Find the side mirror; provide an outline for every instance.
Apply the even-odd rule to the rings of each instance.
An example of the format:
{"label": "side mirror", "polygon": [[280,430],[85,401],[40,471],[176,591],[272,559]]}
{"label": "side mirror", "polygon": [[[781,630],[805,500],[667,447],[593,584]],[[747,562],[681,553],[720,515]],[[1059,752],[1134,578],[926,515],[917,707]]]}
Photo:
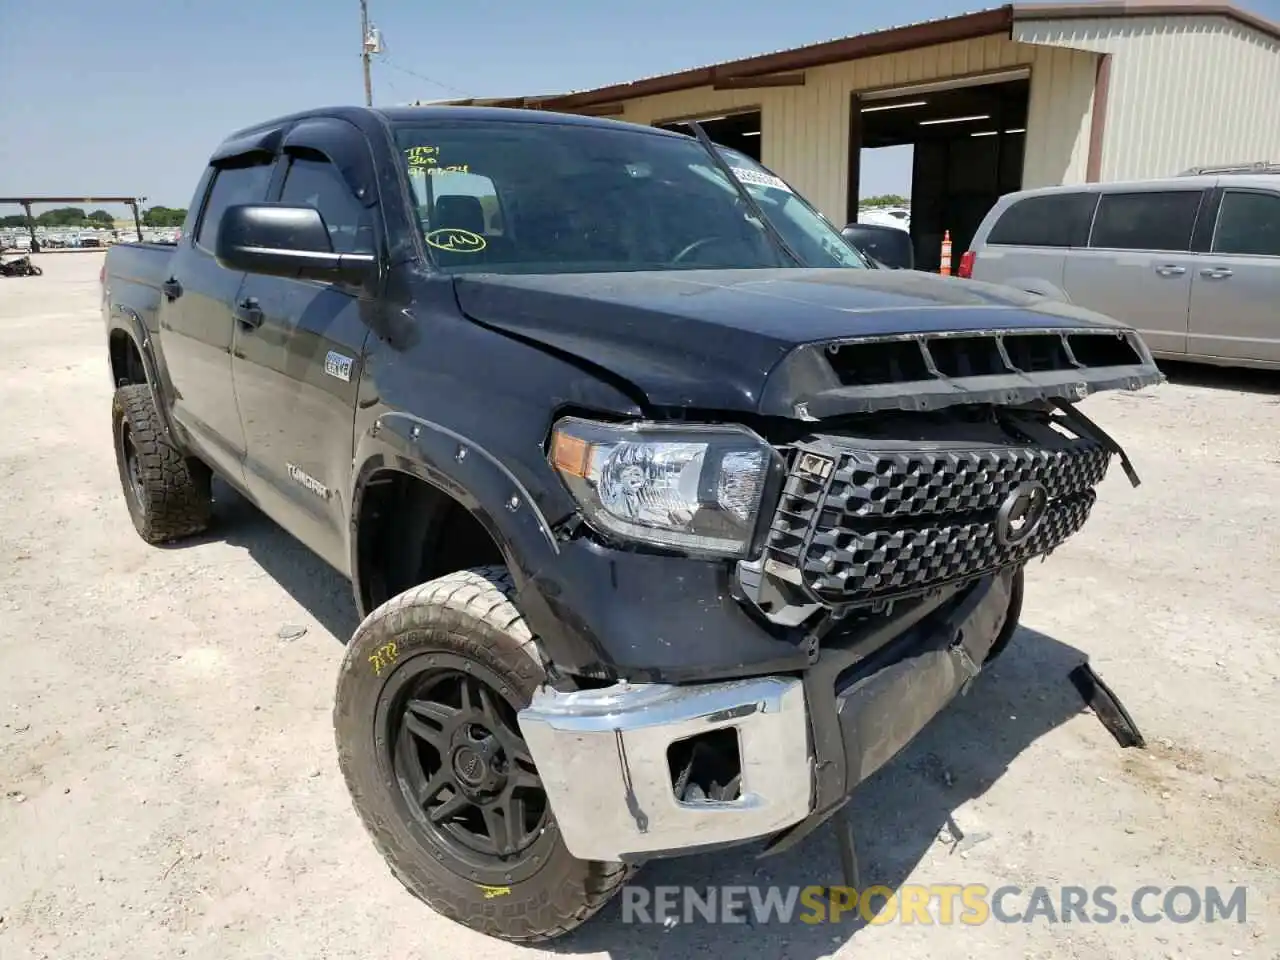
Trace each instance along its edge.
{"label": "side mirror", "polygon": [[845,239],[862,253],[886,268],[911,270],[915,268],[914,250],[911,235],[906,231],[898,228],[875,224],[849,223],[841,232]]}
{"label": "side mirror", "polygon": [[330,234],[320,212],[315,207],[272,204],[253,204],[229,206],[223,214],[219,226],[214,254],[218,263],[227,269],[288,278],[359,284],[368,279],[377,267],[374,254],[333,253]]}

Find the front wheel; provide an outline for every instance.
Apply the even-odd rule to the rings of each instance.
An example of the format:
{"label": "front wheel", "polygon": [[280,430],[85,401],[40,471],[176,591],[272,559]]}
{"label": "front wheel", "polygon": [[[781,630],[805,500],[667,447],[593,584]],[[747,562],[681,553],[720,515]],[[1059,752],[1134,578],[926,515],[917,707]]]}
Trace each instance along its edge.
{"label": "front wheel", "polygon": [[1025,582],[1025,568],[1020,567],[1015,573],[1010,588],[1010,599],[1004,622],[983,663],[990,663],[1004,652],[1012,640],[1018,628],[1023,601]]}
{"label": "front wheel", "polygon": [[452,573],[409,590],[370,613],[349,643],[339,678],[334,717],[339,761],[356,809],[393,873],[409,890],[440,913],[481,932],[512,941],[543,941],[565,934],[599,911],[630,874],[625,864],[578,860],[566,849],[516,719],[546,676],[533,637],[513,602],[514,587],[505,567],[484,567]]}

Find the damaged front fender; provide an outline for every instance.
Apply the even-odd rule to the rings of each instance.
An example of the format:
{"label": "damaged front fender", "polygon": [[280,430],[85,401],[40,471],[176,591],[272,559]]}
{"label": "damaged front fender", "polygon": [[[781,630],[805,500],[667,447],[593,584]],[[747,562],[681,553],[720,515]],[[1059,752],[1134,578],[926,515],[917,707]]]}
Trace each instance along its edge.
{"label": "damaged front fender", "polygon": [[356,461],[359,465],[353,499],[351,564],[361,616],[368,614],[368,593],[360,578],[358,527],[362,500],[370,480],[385,469],[407,473],[443,491],[475,516],[497,544],[517,586],[519,609],[558,673],[594,678],[678,682],[802,669],[808,661],[797,637],[763,628],[732,595],[730,563],[610,546],[583,535],[561,537],[520,479],[490,452],[446,427],[408,414],[386,413],[358,440]]}

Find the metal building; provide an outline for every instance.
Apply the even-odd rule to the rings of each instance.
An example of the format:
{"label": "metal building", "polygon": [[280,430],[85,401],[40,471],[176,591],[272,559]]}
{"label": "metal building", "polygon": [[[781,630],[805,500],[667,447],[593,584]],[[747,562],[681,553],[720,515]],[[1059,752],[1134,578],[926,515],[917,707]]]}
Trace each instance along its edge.
{"label": "metal building", "polygon": [[861,149],[913,143],[912,231],[925,269],[945,228],[961,250],[997,196],[1014,189],[1052,184],[1174,175],[1190,166],[1280,158],[1280,26],[1226,4],[1167,0],[1012,5],[569,94],[481,102],[608,116],[643,124],[673,126],[689,118],[702,120],[712,138],[753,155],[789,181],[837,225],[856,219]]}

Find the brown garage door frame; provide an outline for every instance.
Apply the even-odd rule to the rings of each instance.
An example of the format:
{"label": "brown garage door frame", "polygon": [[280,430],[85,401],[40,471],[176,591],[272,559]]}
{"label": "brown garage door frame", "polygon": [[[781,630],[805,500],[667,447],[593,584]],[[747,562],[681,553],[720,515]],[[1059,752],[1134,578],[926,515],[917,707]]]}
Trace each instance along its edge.
{"label": "brown garage door frame", "polygon": [[938,92],[965,87],[1005,83],[1024,79],[1031,80],[1034,75],[1034,64],[1027,62],[989,70],[970,72],[913,83],[886,85],[861,89],[850,93],[850,126],[847,167],[846,223],[855,222],[857,218],[860,183],[860,159],[862,144],[861,103],[865,100],[872,102],[882,99],[890,99],[899,95],[908,96],[915,92]]}
{"label": "brown garage door frame", "polygon": [[1086,170],[1086,182],[1095,183],[1101,179],[1107,108],[1109,96],[1109,85],[1112,54],[1104,53],[1099,56],[1096,68],[1095,84],[1092,109],[1089,147]]}
{"label": "brown garage door frame", "polygon": [[655,127],[692,121],[703,121],[713,118],[718,119],[752,113],[757,113],[761,115],[762,132],[763,134],[763,110],[761,105],[755,106],[738,106],[720,109],[721,110],[711,109],[680,115],[655,119],[647,125]]}

